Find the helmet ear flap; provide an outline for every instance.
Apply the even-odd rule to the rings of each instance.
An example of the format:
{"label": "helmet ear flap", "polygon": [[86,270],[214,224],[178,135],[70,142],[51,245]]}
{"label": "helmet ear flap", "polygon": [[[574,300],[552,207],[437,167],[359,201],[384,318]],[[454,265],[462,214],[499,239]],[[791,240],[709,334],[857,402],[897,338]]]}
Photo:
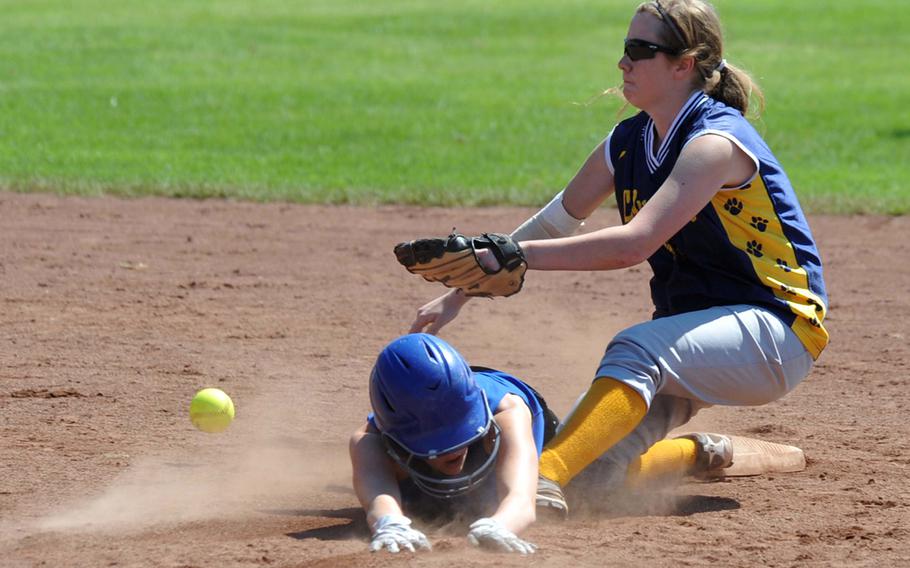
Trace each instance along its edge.
{"label": "helmet ear flap", "polygon": [[371,373],[369,389],[369,394],[371,406],[373,410],[373,419],[379,429],[384,430],[385,428],[384,423],[391,420],[396,413],[396,409],[391,402],[388,397],[383,386],[381,378],[377,377],[377,370],[375,366]]}

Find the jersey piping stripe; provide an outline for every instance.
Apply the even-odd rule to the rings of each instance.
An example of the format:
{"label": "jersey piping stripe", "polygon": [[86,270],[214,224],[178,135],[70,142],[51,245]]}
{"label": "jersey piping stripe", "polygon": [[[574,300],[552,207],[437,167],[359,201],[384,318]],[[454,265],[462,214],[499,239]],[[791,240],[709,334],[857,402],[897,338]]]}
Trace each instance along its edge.
{"label": "jersey piping stripe", "polygon": [[699,91],[692,94],[674,119],[656,154],[653,151],[654,146],[655,128],[653,120],[649,118],[645,126],[644,143],[647,163],[650,173],[654,174],[663,162],[670,151],[671,142],[675,136],[681,125],[690,114],[697,108],[708,101],[708,96],[704,93]]}
{"label": "jersey piping stripe", "polygon": [[683,150],[690,143],[697,138],[708,134],[717,135],[729,140],[733,143],[744,153],[750,158],[755,165],[755,170],[752,176],[744,182],[736,186],[724,187],[724,189],[742,189],[751,184],[758,175],[760,166],[759,159],[738,139],[730,133],[718,130],[704,129],[692,134],[683,146]]}
{"label": "jersey piping stripe", "polygon": [[611,157],[610,150],[610,146],[612,135],[615,130],[615,126],[606,137],[603,143],[604,147],[604,155],[606,164],[611,174],[615,174],[614,168]]}

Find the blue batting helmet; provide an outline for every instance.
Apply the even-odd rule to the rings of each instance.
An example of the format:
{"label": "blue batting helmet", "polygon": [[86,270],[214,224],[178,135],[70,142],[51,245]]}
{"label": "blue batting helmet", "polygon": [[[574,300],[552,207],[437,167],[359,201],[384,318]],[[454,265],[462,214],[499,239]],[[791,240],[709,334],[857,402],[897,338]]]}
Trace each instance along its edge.
{"label": "blue batting helmet", "polygon": [[[499,443],[499,430],[495,423],[484,391],[478,386],[466,361],[451,345],[432,335],[422,333],[402,336],[385,347],[377,359],[370,377],[370,397],[376,425],[380,431],[390,456],[408,472],[415,484],[425,492],[437,497],[450,497],[470,491],[494,469]],[[446,476],[428,467],[426,461],[465,448],[469,449],[465,469],[457,476]],[[493,432],[491,448],[483,443],[491,428]]]}

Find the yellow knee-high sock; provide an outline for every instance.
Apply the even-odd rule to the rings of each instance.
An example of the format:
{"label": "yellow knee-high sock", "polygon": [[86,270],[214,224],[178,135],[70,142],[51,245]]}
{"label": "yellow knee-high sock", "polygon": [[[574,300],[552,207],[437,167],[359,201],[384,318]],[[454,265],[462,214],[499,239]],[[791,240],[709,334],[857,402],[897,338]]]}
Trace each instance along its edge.
{"label": "yellow knee-high sock", "polygon": [[626,486],[632,488],[671,482],[679,479],[691,472],[695,464],[697,450],[695,441],[687,438],[664,439],[656,443],[629,466],[626,479]]}
{"label": "yellow knee-high sock", "polygon": [[564,486],[587,466],[633,430],[647,413],[647,406],[640,394],[624,383],[608,378],[597,378],[560,431],[545,448],[540,458],[540,474]]}

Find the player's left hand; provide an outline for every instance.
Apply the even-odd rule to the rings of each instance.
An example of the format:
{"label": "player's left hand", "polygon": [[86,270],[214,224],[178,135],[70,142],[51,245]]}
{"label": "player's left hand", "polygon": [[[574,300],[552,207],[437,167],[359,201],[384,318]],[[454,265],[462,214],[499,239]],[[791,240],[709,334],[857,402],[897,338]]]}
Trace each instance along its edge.
{"label": "player's left hand", "polygon": [[518,537],[496,520],[491,518],[480,518],[469,526],[470,530],[467,536],[468,540],[475,546],[492,549],[503,552],[516,552],[522,554],[533,554],[537,546]]}

